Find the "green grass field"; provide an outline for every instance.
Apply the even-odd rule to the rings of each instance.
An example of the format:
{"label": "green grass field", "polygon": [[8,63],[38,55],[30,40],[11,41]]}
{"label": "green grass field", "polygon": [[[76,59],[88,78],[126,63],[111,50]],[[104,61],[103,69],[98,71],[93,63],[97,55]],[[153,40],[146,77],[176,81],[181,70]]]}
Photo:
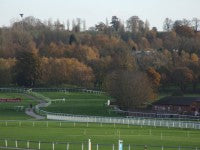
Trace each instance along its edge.
{"label": "green grass field", "polygon": [[52,99],[60,99],[64,98],[67,100],[64,102],[59,102],[55,103],[55,102],[49,106],[43,109],[50,112],[63,113],[73,114],[82,115],[109,116],[119,116],[119,115],[109,110],[111,109],[105,105],[105,104],[110,97],[109,97],[104,94],[97,94],[78,92],[66,92],[68,93],[62,92],[40,92],[40,94],[41,94]]}
{"label": "green grass field", "polygon": [[[23,99],[23,101],[19,103],[0,103],[0,147],[5,145],[5,139],[8,139],[8,146],[15,147],[15,140],[18,139],[18,147],[25,148],[27,145],[27,141],[30,141],[30,148],[38,149],[38,143],[41,142],[41,150],[48,150],[52,149],[52,142],[55,142],[55,150],[62,150],[66,149],[66,143],[69,143],[69,150],[80,150],[83,142],[84,150],[87,150],[87,142],[90,138],[92,142],[92,150],[96,150],[96,144],[99,144],[99,150],[112,150],[113,143],[117,150],[117,143],[119,139],[123,140],[125,145],[124,150],[128,150],[128,144],[131,144],[131,150],[144,150],[144,145],[148,145],[148,150],[161,150],[161,146],[163,146],[168,150],[177,150],[180,145],[182,148],[179,150],[189,150],[189,148],[183,148],[184,147],[198,147],[200,150],[200,130],[179,129],[171,128],[157,128],[151,127],[133,126],[113,124],[77,123],[49,121],[24,121],[31,118],[25,115],[24,111],[17,111],[13,106],[20,106],[29,107],[31,102],[34,106],[38,101],[32,101],[27,95],[16,93],[0,93],[0,97],[5,98],[14,98],[18,97]],[[105,104],[110,97],[102,94],[81,93],[77,92],[63,93],[65,92],[39,92],[43,95],[52,99],[60,99],[65,98],[66,102],[53,103],[49,106],[43,109],[51,112],[66,113],[84,115],[109,116],[117,116],[119,115],[109,111],[111,110]],[[2,121],[4,120],[22,120],[18,121]]]}
{"label": "green grass field", "polygon": [[[26,115],[24,111],[25,111],[24,109],[28,107],[32,103],[33,105],[37,104],[37,102],[32,100],[25,95],[20,93],[12,93],[0,92],[0,98],[22,98],[22,100],[21,102],[13,103],[0,103],[0,120],[15,120],[30,119],[30,117]],[[15,107],[17,106],[22,106],[25,108],[22,110],[20,110]]]}
{"label": "green grass field", "polygon": [[[134,126],[107,124],[81,123],[76,123],[62,122],[60,125],[60,122],[45,122],[47,121],[39,122],[35,122],[33,127],[33,122],[28,122],[11,122],[7,122],[7,126],[4,122],[0,122],[0,139],[8,139],[8,146],[15,146],[15,140],[26,140],[23,142],[18,141],[18,145],[22,147],[26,147],[26,141],[29,140],[37,141],[41,141],[41,148],[43,150],[47,150],[52,149],[52,142],[59,142],[70,143],[70,150],[81,150],[81,143],[84,143],[85,148],[88,147],[86,143],[88,139],[91,139],[94,148],[98,142],[99,146],[99,150],[108,150],[112,149],[112,143],[116,146],[119,139],[123,140],[125,145],[130,144],[133,148],[133,145],[138,145],[159,146],[150,148],[150,149],[155,150],[161,150],[161,146],[185,146],[200,147],[200,141],[199,143],[200,134],[200,130],[190,130],[166,128],[143,127],[139,126]],[[59,150],[66,149],[66,144],[56,144],[54,149]],[[38,142],[34,143],[31,143],[31,148],[38,148]],[[144,150],[144,146],[138,146],[137,150]],[[4,140],[0,142],[0,146],[4,146]],[[42,142],[51,142],[49,143],[42,143]],[[128,150],[127,146],[124,150]],[[169,150],[174,148],[168,148]]]}

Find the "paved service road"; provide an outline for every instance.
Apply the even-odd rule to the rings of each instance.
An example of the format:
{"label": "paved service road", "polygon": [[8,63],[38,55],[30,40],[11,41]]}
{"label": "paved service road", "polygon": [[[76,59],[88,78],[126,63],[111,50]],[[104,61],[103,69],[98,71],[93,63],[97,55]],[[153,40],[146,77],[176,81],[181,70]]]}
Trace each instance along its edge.
{"label": "paved service road", "polygon": [[38,120],[45,119],[45,117],[43,116],[38,115],[33,111],[33,107],[32,109],[30,108],[26,108],[25,113],[30,116]]}
{"label": "paved service road", "polygon": [[[46,119],[45,118],[44,116],[41,116],[37,114],[33,111],[35,109],[33,108],[26,108],[25,111],[26,114],[38,120]],[[40,107],[45,107],[47,103],[43,100],[40,100],[30,95],[26,94],[24,95],[35,101],[39,101],[39,104],[36,105]]]}

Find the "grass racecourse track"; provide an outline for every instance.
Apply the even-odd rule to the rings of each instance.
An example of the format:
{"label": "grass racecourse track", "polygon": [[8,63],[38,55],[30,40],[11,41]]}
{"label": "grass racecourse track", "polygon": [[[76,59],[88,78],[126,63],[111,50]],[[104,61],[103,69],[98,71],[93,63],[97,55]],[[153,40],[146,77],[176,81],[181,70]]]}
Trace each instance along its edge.
{"label": "grass racecourse track", "polygon": [[52,99],[52,100],[56,99],[60,99],[64,98],[67,100],[64,102],[59,102],[55,103],[55,102],[47,107],[42,109],[50,112],[61,113],[73,114],[82,115],[103,116],[120,116],[114,112],[110,111],[110,108],[107,106],[106,105],[108,99],[110,99],[110,97],[109,97],[104,94],[95,94],[91,93],[75,92],[40,92],[40,94],[41,94]]}
{"label": "grass racecourse track", "polygon": [[[31,104],[35,105],[37,102],[32,100],[25,95],[21,93],[0,92],[0,98],[21,98],[22,100],[21,102],[13,103],[14,102],[6,103],[0,103],[0,120],[17,120],[28,119],[32,119],[23,112],[25,111],[24,109],[30,106],[30,104]],[[15,107],[18,106],[22,106],[25,108],[22,110],[20,110],[17,108]]]}
{"label": "grass racecourse track", "polygon": [[99,150],[112,150],[113,143],[115,145],[115,149],[117,150],[117,143],[120,138],[124,141],[124,150],[129,150],[127,144],[130,144],[131,149],[136,150],[144,150],[144,145],[147,145],[148,149],[155,150],[160,150],[163,145],[164,149],[173,150],[177,150],[179,146],[182,150],[191,149],[187,147],[200,148],[200,130],[190,130],[170,128],[159,128],[140,126],[132,126],[113,124],[76,123],[64,122],[57,122],[43,121],[39,122],[27,121],[24,122],[17,121],[13,122],[0,122],[0,140],[0,146],[5,146],[5,138],[8,142],[8,147],[15,147],[15,140],[18,139],[18,147],[25,148],[27,147],[27,141],[35,141],[30,143],[30,148],[37,149],[40,140],[42,150],[48,150],[52,149],[52,142],[56,143],[55,144],[55,150],[65,150],[68,142],[69,144],[69,150],[81,150],[83,144],[85,150],[87,149],[87,142],[90,138],[92,142],[92,149],[96,150],[96,144],[99,144]]}
{"label": "grass racecourse track", "polygon": [[[162,145],[164,150],[190,150],[188,149],[200,150],[200,130],[181,129],[140,126],[132,126],[116,124],[79,123],[52,121],[46,120],[42,121],[30,120],[31,118],[24,114],[24,110],[22,111],[16,110],[14,106],[24,106],[24,108],[28,108],[31,102],[34,105],[38,103],[37,101],[31,100],[29,96],[19,93],[12,93],[0,92],[0,98],[23,98],[22,102],[14,103],[0,103],[0,147],[5,147],[5,139],[7,142],[7,147],[16,147],[16,139],[18,148],[26,148],[29,140],[29,148],[35,149],[39,149],[39,142],[41,150],[51,150],[54,142],[55,150],[78,150],[87,150],[88,146],[88,139],[91,139],[92,145],[92,150],[97,150],[97,143],[98,145],[98,150],[113,150],[113,143],[114,145],[114,150],[117,150],[117,143],[119,139],[124,141],[124,150],[144,150],[144,145],[147,145],[148,150],[162,150]],[[61,113],[66,113],[84,115],[107,116],[119,116],[110,110],[105,104],[110,97],[102,94],[83,93],[75,92],[38,92],[41,94],[52,99],[61,99],[65,98],[66,102],[54,102],[46,108],[41,108],[47,111]],[[16,120],[14,121],[3,121],[5,120]],[[130,143],[130,149],[128,148]]]}

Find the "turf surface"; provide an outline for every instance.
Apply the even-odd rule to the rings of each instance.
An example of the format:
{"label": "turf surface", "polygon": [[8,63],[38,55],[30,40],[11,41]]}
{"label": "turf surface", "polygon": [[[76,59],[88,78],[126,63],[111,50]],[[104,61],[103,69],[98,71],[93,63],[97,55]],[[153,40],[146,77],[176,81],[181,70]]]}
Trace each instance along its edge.
{"label": "turf surface", "polygon": [[[18,120],[25,119],[29,119],[32,117],[27,116],[25,113],[25,108],[29,107],[30,104],[32,104],[34,105],[38,103],[39,102],[34,101],[25,95],[20,93],[14,93],[0,92],[0,98],[20,98],[23,100],[20,102],[13,103],[15,102],[4,103],[0,102],[0,120]],[[24,108],[22,110],[17,108],[16,106],[23,106]]]}
{"label": "turf surface", "polygon": [[62,92],[40,92],[40,94],[41,94],[52,99],[61,99],[65,98],[67,100],[64,102],[58,102],[56,103],[54,102],[46,108],[42,108],[45,110],[50,112],[63,113],[73,114],[82,115],[104,116],[119,116],[119,115],[111,111],[111,109],[107,106],[106,105],[107,100],[111,98],[109,97],[104,94],[97,94],[78,92],[66,92],[68,93]]}
{"label": "turf surface", "polygon": [[[90,138],[93,144],[94,149],[96,149],[96,143],[100,144],[99,146],[99,150],[111,150],[114,143],[116,148],[118,139],[122,139],[125,145],[131,144],[131,147],[137,147],[137,150],[144,150],[144,146],[141,145],[147,145],[150,149],[155,150],[161,150],[161,146],[167,147],[174,146],[174,148],[164,148],[170,150],[178,149],[177,146],[186,147],[186,146],[199,147],[200,149],[200,144],[199,140],[200,136],[200,130],[190,130],[166,128],[140,127],[142,126],[132,126],[112,124],[76,123],[62,122],[60,125],[60,122],[42,122],[7,122],[7,124],[4,122],[0,122],[0,139],[8,139],[8,146],[15,146],[15,139],[22,140],[26,140],[23,142],[18,141],[18,146],[26,147],[26,141],[29,140],[38,141],[35,143],[31,143],[32,148],[38,148],[38,142],[41,141],[41,149],[44,150],[52,149],[52,142],[63,142],[63,144],[55,144],[55,149],[61,150],[66,148],[66,142],[70,143],[70,150],[80,150],[83,142],[85,149],[87,146],[87,140]],[[4,140],[0,142],[0,146],[5,145]],[[127,146],[124,150],[128,150]],[[42,143],[46,141],[48,143]],[[159,146],[157,147],[151,147],[153,146]]]}

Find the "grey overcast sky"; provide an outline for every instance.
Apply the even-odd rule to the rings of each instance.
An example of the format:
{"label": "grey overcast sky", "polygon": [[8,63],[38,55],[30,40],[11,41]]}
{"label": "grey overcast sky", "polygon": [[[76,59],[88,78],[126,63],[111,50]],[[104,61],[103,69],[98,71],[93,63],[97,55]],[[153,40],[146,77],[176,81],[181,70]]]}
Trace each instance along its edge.
{"label": "grey overcast sky", "polygon": [[81,18],[86,20],[87,27],[93,26],[102,20],[104,23],[107,17],[110,21],[111,16],[115,15],[119,17],[122,21],[126,21],[130,16],[137,15],[143,20],[147,19],[150,23],[150,27],[156,26],[160,30],[162,30],[163,22],[167,16],[173,20],[186,18],[187,19],[191,19],[194,17],[200,18],[200,10],[199,8],[200,4],[200,0],[0,0],[0,26],[8,26],[13,20],[20,19],[19,14],[24,12],[24,16],[33,16],[44,21],[49,19],[56,20],[58,19],[62,22],[66,23],[67,18],[71,20],[77,18]]}

